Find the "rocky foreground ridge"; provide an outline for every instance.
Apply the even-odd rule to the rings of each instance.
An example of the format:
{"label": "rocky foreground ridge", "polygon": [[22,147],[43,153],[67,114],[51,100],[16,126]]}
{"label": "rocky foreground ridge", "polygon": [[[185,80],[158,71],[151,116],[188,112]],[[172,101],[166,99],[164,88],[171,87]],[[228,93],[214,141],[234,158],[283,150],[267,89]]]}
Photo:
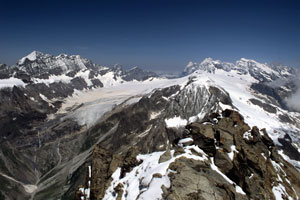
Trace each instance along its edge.
{"label": "rocky foreground ridge", "polygon": [[157,199],[155,198],[172,200],[183,199],[194,200],[209,199],[299,199],[300,189],[300,173],[279,155],[277,148],[264,129],[260,130],[256,127],[250,127],[245,123],[243,118],[238,112],[231,110],[225,110],[221,114],[213,113],[202,121],[189,124],[178,132],[167,150],[148,154],[141,154],[141,150],[133,146],[123,153],[119,154],[100,145],[95,146],[92,156],[91,173],[83,187],[89,189],[89,193],[84,194],[84,190],[77,190],[75,199]]}

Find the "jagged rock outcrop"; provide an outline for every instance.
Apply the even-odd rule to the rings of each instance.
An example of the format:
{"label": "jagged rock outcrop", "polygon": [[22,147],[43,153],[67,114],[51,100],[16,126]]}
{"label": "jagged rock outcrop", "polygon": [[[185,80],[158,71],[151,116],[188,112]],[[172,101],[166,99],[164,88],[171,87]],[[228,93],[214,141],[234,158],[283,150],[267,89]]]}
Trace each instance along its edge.
{"label": "jagged rock outcrop", "polygon": [[156,73],[148,71],[145,71],[137,67],[135,67],[127,71],[126,72],[123,77],[124,80],[127,81],[137,80],[138,81],[142,81],[152,77],[158,77],[158,75]]}
{"label": "jagged rock outcrop", "polygon": [[[126,199],[126,197],[141,199],[145,197],[150,198],[175,200],[182,199],[192,200],[207,199],[224,199],[229,200],[242,199],[299,199],[300,191],[300,173],[280,156],[275,145],[264,129],[260,130],[255,126],[251,128],[244,122],[244,118],[236,111],[226,110],[221,113],[212,113],[201,122],[197,122],[187,125],[180,138],[173,140],[174,146],[162,153],[155,152],[138,156],[138,149],[131,148],[127,151],[120,154],[110,152],[99,145],[95,147],[92,159],[92,172],[91,199]],[[117,169],[121,168],[118,176]],[[137,191],[131,191],[135,187]]]}
{"label": "jagged rock outcrop", "polygon": [[[246,195],[236,194],[236,188],[226,181],[210,167],[211,163],[199,161],[192,159],[182,158],[178,159],[170,165],[170,169],[176,171],[170,175],[171,184],[170,188],[165,188],[164,198],[171,199],[266,199],[289,198],[298,199],[300,186],[299,182],[300,178],[300,173],[279,155],[277,149],[272,141],[264,130],[260,130],[256,127],[251,128],[243,121],[243,117],[235,111],[225,110],[216,124],[196,123],[187,126],[190,132],[188,136],[192,137],[195,145],[199,146],[202,150],[210,156],[214,163],[222,173],[236,184],[241,187]],[[216,141],[204,143],[205,140],[212,140]],[[286,174],[294,174],[291,177]],[[221,138],[230,138],[225,140]]]}
{"label": "jagged rock outcrop", "polygon": [[[110,184],[112,180],[112,175],[119,167],[121,170],[120,177],[124,177],[126,173],[131,171],[133,167],[137,166],[139,163],[136,158],[139,151],[135,148],[129,148],[128,151],[120,155],[112,153],[111,151],[104,148],[99,145],[96,145],[93,151],[92,158],[92,162],[91,167],[92,169],[91,176],[92,174],[91,185],[90,200],[102,200],[105,195],[105,193]],[[116,193],[122,193],[122,190],[117,185],[116,189]]]}
{"label": "jagged rock outcrop", "polygon": [[115,156],[109,151],[104,148],[99,147],[101,146],[96,146],[93,152],[92,163],[92,171],[91,192],[91,199],[99,200],[103,198],[105,193],[105,191],[109,185],[111,181],[111,176],[112,174],[117,168],[120,164],[121,163],[121,159],[117,156]]}
{"label": "jagged rock outcrop", "polygon": [[[163,153],[156,152],[137,156],[139,151],[132,148],[121,154],[115,154],[99,146],[95,147],[92,160],[93,179],[91,188],[95,188],[91,194],[99,194],[96,198],[91,195],[91,199],[126,199],[127,194],[130,198],[144,199],[144,197],[153,198],[174,200],[183,199],[191,200],[208,199],[224,199],[229,200],[242,199],[299,199],[300,191],[300,173],[280,156],[275,145],[264,129],[260,130],[255,126],[251,128],[244,122],[244,118],[236,111],[226,110],[221,113],[213,113],[201,122],[192,123],[186,126],[186,130],[182,130],[181,138],[177,138],[171,141],[174,145]],[[114,156],[122,156],[116,160]],[[118,176],[117,169],[121,168]],[[135,186],[137,191],[132,191]]]}

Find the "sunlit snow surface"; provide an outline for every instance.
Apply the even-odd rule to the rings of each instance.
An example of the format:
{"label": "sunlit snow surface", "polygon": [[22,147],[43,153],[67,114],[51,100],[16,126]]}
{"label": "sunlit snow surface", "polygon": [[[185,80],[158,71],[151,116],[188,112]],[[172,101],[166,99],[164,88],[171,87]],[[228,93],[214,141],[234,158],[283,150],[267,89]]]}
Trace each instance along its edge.
{"label": "sunlit snow surface", "polygon": [[[121,169],[119,168],[113,173],[112,177],[113,179],[111,183],[109,188],[107,189],[103,200],[113,200],[117,199],[118,195],[114,192],[114,188],[120,184],[122,185],[123,193],[122,200],[147,200],[162,199],[162,185],[169,189],[170,185],[170,181],[168,175],[171,172],[176,173],[176,171],[172,171],[168,169],[170,164],[176,161],[177,158],[183,157],[200,161],[210,162],[211,169],[215,171],[219,174],[230,184],[235,186],[236,192],[245,195],[245,192],[234,182],[221,172],[218,168],[214,163],[213,159],[208,157],[199,147],[194,145],[184,147],[184,153],[176,156],[174,156],[174,150],[170,150],[171,158],[164,162],[159,163],[159,158],[166,152],[155,152],[150,154],[138,155],[137,159],[143,162],[134,168],[122,178],[120,178]],[[197,155],[193,154],[192,151],[197,152]],[[190,140],[190,138],[186,138],[182,140]]]}
{"label": "sunlit snow surface", "polygon": [[[277,107],[277,114],[269,113],[265,111],[260,107],[251,103],[249,100],[250,98],[257,99],[254,95],[250,88],[251,84],[258,82],[248,74],[246,75],[241,75],[235,71],[226,72],[222,70],[216,69],[214,74],[201,71],[197,71],[192,74],[197,77],[195,84],[216,85],[223,88],[229,93],[234,105],[237,109],[244,117],[246,122],[251,126],[256,126],[261,129],[265,127],[269,135],[274,141],[276,143],[278,143],[278,138],[285,135],[284,131],[289,132],[293,131],[298,132],[298,128],[293,125],[285,123],[280,122],[280,119],[278,118],[278,114],[288,112]],[[289,113],[291,115],[298,115],[295,113]],[[224,106],[224,109],[229,107],[228,106]]]}
{"label": "sunlit snow surface", "polygon": [[[73,96],[66,99],[62,107],[58,113],[68,113],[66,117],[76,119],[80,125],[86,125],[90,127],[96,123],[103,115],[105,113],[111,110],[116,106],[126,101],[125,104],[126,105],[137,102],[141,97],[135,97],[142,95],[150,93],[153,89],[158,88],[163,88],[183,83],[187,80],[187,77],[177,79],[151,79],[141,82],[135,81],[120,83],[116,82],[111,86],[96,89],[87,91],[76,91]],[[69,112],[68,108],[74,107],[81,106],[73,111]]]}
{"label": "sunlit snow surface", "polygon": [[26,84],[20,79],[12,77],[11,77],[7,79],[0,79],[0,89],[3,88],[10,88],[16,86],[20,86],[24,87]]}
{"label": "sunlit snow surface", "polygon": [[[107,189],[103,200],[115,200],[118,196],[114,193],[114,189],[118,184],[122,184],[123,188],[123,194],[122,199],[131,200],[149,200],[162,199],[162,193],[163,195],[162,187],[163,185],[168,188],[170,185],[170,181],[168,175],[171,171],[172,170],[168,169],[170,164],[174,162],[177,158],[184,157],[188,158],[202,161],[207,160],[207,156],[198,146],[192,145],[184,148],[184,153],[177,156],[173,156],[174,153],[173,149],[170,153],[172,158],[164,162],[159,163],[159,159],[162,154],[165,153],[164,151],[160,152],[155,152],[150,154],[138,155],[137,159],[143,162],[134,168],[121,179],[119,178],[121,171],[119,167],[112,175],[113,180],[109,188]],[[193,149],[200,155],[194,155],[191,150]]]}
{"label": "sunlit snow surface", "polygon": [[171,127],[175,128],[184,127],[186,124],[187,126],[187,120],[185,119],[180,118],[182,117],[172,117],[174,118],[166,119],[165,120],[166,126],[169,128],[173,128]]}

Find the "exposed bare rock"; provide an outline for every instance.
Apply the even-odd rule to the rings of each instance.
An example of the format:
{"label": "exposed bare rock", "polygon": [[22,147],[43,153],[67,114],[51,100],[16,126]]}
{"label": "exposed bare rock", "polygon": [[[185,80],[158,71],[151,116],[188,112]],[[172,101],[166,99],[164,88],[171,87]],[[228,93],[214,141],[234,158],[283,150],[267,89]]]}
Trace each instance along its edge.
{"label": "exposed bare rock", "polygon": [[[178,199],[275,199],[275,191],[283,187],[285,192],[281,191],[283,199],[291,198],[296,200],[299,196],[299,183],[294,180],[299,180],[299,172],[289,164],[278,154],[277,149],[272,141],[266,134],[265,130],[260,130],[256,127],[250,129],[238,112],[226,109],[223,113],[223,118],[218,121],[220,122],[213,125],[194,123],[187,126],[194,140],[194,144],[196,144],[210,156],[213,158],[215,164],[224,175],[222,176],[211,168],[210,163],[182,157],[170,165],[170,168],[176,172],[170,174],[170,178],[171,184],[170,188],[164,188],[164,198],[177,200]],[[238,193],[236,189],[228,181],[222,178],[226,175],[231,181],[242,189],[245,194]],[[220,142],[210,143],[203,143],[209,138]],[[222,133],[227,133],[226,139],[221,137]],[[202,148],[206,145],[212,146],[211,148]],[[211,152],[212,147],[216,149],[215,153]],[[231,146],[231,150],[228,152],[227,146]],[[246,138],[244,134],[250,134]],[[201,137],[195,137],[195,135],[201,135]]]}
{"label": "exposed bare rock", "polygon": [[[120,177],[124,177],[126,173],[131,171],[133,167],[139,164],[136,158],[139,152],[136,148],[129,148],[128,151],[121,155],[115,154],[99,145],[96,145],[93,152],[92,159],[92,172],[91,177],[92,175],[91,188],[91,195],[90,200],[99,200],[103,198],[106,190],[109,186],[112,180],[111,176],[116,170],[119,166],[121,169],[121,173]],[[122,194],[122,186],[117,186],[115,189],[117,194]]]}
{"label": "exposed bare rock", "polygon": [[120,165],[121,159],[117,156],[113,155],[110,151],[97,145],[94,149],[92,157],[92,171],[91,192],[91,199],[98,200],[102,199],[104,197],[105,191],[109,185],[111,180],[111,176],[113,172],[117,169],[118,165]]}
{"label": "exposed bare rock", "polygon": [[181,158],[170,165],[170,169],[176,171],[176,173],[171,174],[170,178],[171,182],[171,187],[164,194],[164,198],[172,200],[183,199],[193,200],[206,199],[247,199],[247,197],[237,193],[234,186],[229,184],[226,180],[215,171],[211,169],[210,165],[208,163],[191,159]]}

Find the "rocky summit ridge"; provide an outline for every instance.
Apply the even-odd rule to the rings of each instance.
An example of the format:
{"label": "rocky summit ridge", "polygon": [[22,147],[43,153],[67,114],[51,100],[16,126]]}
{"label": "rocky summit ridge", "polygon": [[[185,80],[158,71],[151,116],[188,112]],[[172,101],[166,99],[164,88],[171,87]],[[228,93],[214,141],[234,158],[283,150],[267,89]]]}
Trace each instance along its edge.
{"label": "rocky summit ridge", "polygon": [[225,110],[222,114],[212,113],[203,121],[189,124],[178,132],[167,151],[155,152],[148,154],[140,154],[140,149],[133,147],[121,154],[114,154],[112,149],[107,149],[100,145],[96,146],[93,151],[90,177],[83,187],[89,189],[89,195],[84,194],[85,190],[77,190],[75,199],[169,199],[187,199],[191,200],[208,199],[299,199],[300,189],[299,179],[300,173],[280,156],[276,147],[272,140],[267,134],[265,129],[260,130],[256,127],[250,127],[245,123],[243,118],[237,111]]}

